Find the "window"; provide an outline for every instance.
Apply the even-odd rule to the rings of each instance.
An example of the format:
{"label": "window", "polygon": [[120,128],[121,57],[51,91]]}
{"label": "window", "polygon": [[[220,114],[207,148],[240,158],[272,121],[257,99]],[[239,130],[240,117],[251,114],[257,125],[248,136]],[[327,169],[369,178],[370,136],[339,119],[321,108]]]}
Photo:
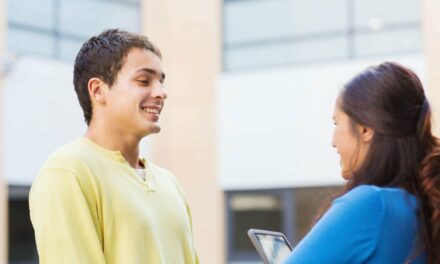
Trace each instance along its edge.
{"label": "window", "polygon": [[107,28],[111,28],[115,27],[134,32],[140,32],[140,25],[139,0],[45,0],[37,1],[15,0],[10,0],[8,3],[8,29],[7,46],[8,50],[21,54],[29,54],[53,57],[73,61],[83,42],[93,35],[98,34]]}
{"label": "window", "polygon": [[287,224],[285,210],[283,210],[284,200],[282,196],[288,194],[281,191],[263,191],[259,192],[243,192],[231,193],[228,197],[228,223],[230,223],[230,228],[228,228],[228,248],[233,260],[254,260],[258,259],[253,246],[250,241],[247,235],[247,231],[251,228],[271,230],[280,231],[289,229],[283,226]]}
{"label": "window", "polygon": [[38,255],[36,247],[34,233],[29,214],[28,197],[30,187],[24,186],[9,186],[9,221],[8,219],[9,227],[9,264],[16,264],[25,263],[29,264],[38,263]]}
{"label": "window", "polygon": [[[364,57],[400,53],[417,52],[421,50],[420,8],[419,0],[390,0],[385,3],[379,0],[366,1],[360,0],[317,0],[313,1],[303,0],[225,0],[223,14],[223,55],[224,70],[230,71],[272,66]],[[399,6],[399,12],[388,12],[397,6]]]}
{"label": "window", "polygon": [[262,262],[247,235],[247,231],[251,228],[262,229],[277,231],[284,233],[293,246],[306,234],[319,210],[322,206],[331,201],[331,197],[340,191],[340,186],[328,186],[324,187],[313,187],[289,189],[265,190],[239,191],[230,191],[226,192],[227,222],[227,237],[228,263],[258,263]]}

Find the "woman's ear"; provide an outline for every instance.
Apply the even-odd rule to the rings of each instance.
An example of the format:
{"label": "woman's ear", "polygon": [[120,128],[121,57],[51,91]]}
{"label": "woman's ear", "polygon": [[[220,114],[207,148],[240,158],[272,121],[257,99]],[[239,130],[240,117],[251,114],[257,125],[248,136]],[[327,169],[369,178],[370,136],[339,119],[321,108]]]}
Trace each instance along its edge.
{"label": "woman's ear", "polygon": [[370,143],[374,135],[374,130],[371,128],[366,126],[360,125],[359,127],[360,137],[362,141],[366,143]]}
{"label": "woman's ear", "polygon": [[88,91],[92,102],[96,102],[98,104],[105,104],[106,100],[106,93],[108,89],[108,87],[105,82],[98,78],[95,77],[88,80]]}

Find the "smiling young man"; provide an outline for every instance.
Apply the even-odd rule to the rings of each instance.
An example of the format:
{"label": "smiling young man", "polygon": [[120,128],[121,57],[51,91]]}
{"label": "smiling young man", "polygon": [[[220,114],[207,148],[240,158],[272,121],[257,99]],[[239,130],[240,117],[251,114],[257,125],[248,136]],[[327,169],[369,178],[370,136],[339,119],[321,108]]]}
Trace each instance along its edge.
{"label": "smiling young man", "polygon": [[35,233],[40,263],[79,263],[83,264],[118,263],[199,263],[194,247],[190,213],[180,187],[170,172],[139,157],[139,144],[142,138],[160,131],[159,119],[166,97],[163,85],[165,75],[163,71],[160,52],[146,37],[115,29],[111,29],[91,38],[83,45],[76,58],[74,70],[74,85],[88,128],[85,136],[59,149],[49,157],[31,188],[30,197],[30,214]]}

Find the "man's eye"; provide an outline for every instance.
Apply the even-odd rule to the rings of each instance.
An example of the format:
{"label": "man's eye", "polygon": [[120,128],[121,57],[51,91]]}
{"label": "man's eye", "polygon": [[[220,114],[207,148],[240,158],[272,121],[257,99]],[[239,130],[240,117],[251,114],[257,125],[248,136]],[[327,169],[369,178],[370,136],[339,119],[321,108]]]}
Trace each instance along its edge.
{"label": "man's eye", "polygon": [[149,83],[149,81],[147,80],[138,80],[138,82],[144,85],[148,85]]}

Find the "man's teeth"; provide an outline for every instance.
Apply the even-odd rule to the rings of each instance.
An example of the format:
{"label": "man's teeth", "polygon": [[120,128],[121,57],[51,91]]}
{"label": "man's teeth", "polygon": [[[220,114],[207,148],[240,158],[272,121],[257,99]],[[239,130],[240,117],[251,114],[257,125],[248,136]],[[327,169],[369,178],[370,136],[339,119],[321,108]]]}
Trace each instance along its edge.
{"label": "man's teeth", "polygon": [[142,109],[148,113],[150,113],[159,114],[159,110],[155,109],[148,108],[144,108]]}

